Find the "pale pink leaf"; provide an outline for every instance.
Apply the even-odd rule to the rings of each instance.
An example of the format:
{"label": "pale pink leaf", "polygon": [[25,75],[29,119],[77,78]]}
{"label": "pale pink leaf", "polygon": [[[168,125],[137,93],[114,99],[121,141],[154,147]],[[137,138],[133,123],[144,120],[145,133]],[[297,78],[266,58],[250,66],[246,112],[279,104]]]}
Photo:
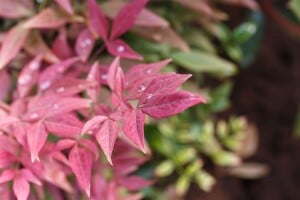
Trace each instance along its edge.
{"label": "pale pink leaf", "polygon": [[24,25],[24,27],[29,28],[43,28],[50,29],[62,27],[69,19],[68,16],[61,13],[56,9],[54,9],[50,7],[44,9],[39,13],[26,21]]}
{"label": "pale pink leaf", "polygon": [[19,150],[19,145],[16,140],[12,137],[7,136],[3,134],[0,134],[0,149],[13,155],[17,155],[17,154]]}
{"label": "pale pink leaf", "polygon": [[79,58],[77,57],[73,58],[71,58],[63,61],[59,63],[48,66],[41,74],[39,78],[39,89],[42,91],[48,89],[57,79],[61,77],[63,73],[67,70],[74,64],[78,61],[79,61]]}
{"label": "pale pink leaf", "polygon": [[61,29],[58,36],[56,38],[53,42],[52,45],[52,50],[56,55],[57,56],[61,59],[66,59],[72,57],[74,53],[73,52],[67,40],[67,34],[65,29]]}
{"label": "pale pink leaf", "polygon": [[84,147],[94,154],[95,158],[96,161],[99,157],[99,149],[97,145],[95,144],[93,140],[89,139],[83,139],[78,143]]}
{"label": "pale pink leaf", "polygon": [[143,79],[148,76],[153,74],[157,74],[162,68],[172,61],[171,59],[167,59],[165,60],[153,63],[145,64],[139,64],[135,65],[132,67],[125,73],[126,87],[127,88],[131,87],[133,83],[140,79]]}
{"label": "pale pink leaf", "polygon": [[19,172],[22,176],[22,177],[28,181],[40,186],[43,184],[40,181],[29,169],[24,168],[19,171]]}
{"label": "pale pink leaf", "polygon": [[33,13],[33,5],[31,1],[17,0],[1,0],[0,12],[0,16],[6,18],[17,18],[29,16]]}
{"label": "pale pink leaf", "polygon": [[144,151],[144,130],[145,116],[142,111],[138,110],[133,110],[124,116],[126,116],[126,121],[124,122],[123,129],[124,133],[128,139],[134,143],[136,145],[143,151]]}
{"label": "pale pink leaf", "polygon": [[22,70],[18,77],[17,87],[19,94],[21,98],[25,97],[30,91],[34,85],[35,84],[36,84],[38,78],[40,65],[41,65],[41,61],[42,57],[41,56],[37,56],[27,64]]}
{"label": "pale pink leaf", "polygon": [[42,55],[44,60],[45,60],[50,63],[55,63],[59,62],[59,60],[57,56],[51,51],[45,42],[40,33],[41,32],[36,31],[32,31],[28,37],[25,44],[24,48],[27,52],[33,56],[37,56]]}
{"label": "pale pink leaf", "polygon": [[92,34],[88,29],[84,29],[79,35],[76,41],[75,48],[75,50],[78,56],[80,56],[83,61],[86,61],[88,58],[93,49],[95,42],[95,40]]}
{"label": "pale pink leaf", "polygon": [[81,126],[76,125],[72,124],[63,121],[62,122],[60,118],[56,118],[54,117],[53,119],[49,119],[44,122],[47,130],[55,135],[60,137],[75,138],[80,134],[81,130]]}
{"label": "pale pink leaf", "polygon": [[30,192],[30,186],[28,182],[27,182],[23,176],[19,175],[18,175],[14,178],[13,183],[13,189],[15,196],[16,194],[17,200],[27,200],[28,197]]}
{"label": "pale pink leaf", "polygon": [[10,86],[11,77],[9,75],[6,70],[1,70],[0,73],[0,84],[1,82],[0,89],[0,100],[2,100],[6,97],[9,90]]}
{"label": "pale pink leaf", "polygon": [[157,118],[162,118],[171,116],[179,113],[194,105],[205,102],[204,98],[188,92],[183,91],[179,91],[174,93],[163,96],[157,96],[153,98],[151,98],[151,101],[147,102],[147,104],[140,105],[139,108],[145,113],[152,117]]}
{"label": "pale pink leaf", "polygon": [[70,14],[73,14],[73,9],[72,7],[71,0],[55,0],[56,2],[57,3],[66,11]]}
{"label": "pale pink leaf", "polygon": [[1,46],[0,53],[0,69],[4,68],[12,59],[16,56],[23,46],[29,32],[29,29],[23,28],[25,27],[21,24],[20,24],[10,29],[10,30],[5,36],[4,40]]}
{"label": "pale pink leaf", "polygon": [[37,160],[38,161],[40,160],[38,155],[40,151],[44,145],[47,139],[48,134],[44,125],[42,122],[38,122],[36,123],[31,125],[30,128],[30,129],[27,133],[27,141],[28,143],[31,156],[31,161],[33,162]]}
{"label": "pale pink leaf", "polygon": [[99,116],[95,116],[85,123],[85,124],[82,129],[81,133],[84,134],[91,134],[98,130],[99,128],[104,121],[108,119],[107,118],[106,116],[98,115]]}
{"label": "pale pink leaf", "polygon": [[15,169],[7,169],[3,171],[0,176],[0,184],[5,183],[13,179],[16,173]]}
{"label": "pale pink leaf", "polygon": [[108,119],[101,124],[101,126],[96,134],[96,138],[108,161],[112,166],[111,154],[112,155],[113,150],[118,134],[119,129],[118,124],[118,123],[112,120]]}
{"label": "pale pink leaf", "polygon": [[119,184],[130,190],[138,190],[146,187],[151,185],[153,182],[154,181],[147,180],[139,176],[134,175],[126,177],[122,178],[121,178],[117,180]]}
{"label": "pale pink leaf", "polygon": [[76,144],[76,141],[73,139],[60,139],[56,144],[55,149],[59,151],[60,151],[71,148],[72,147]]}
{"label": "pale pink leaf", "polygon": [[89,26],[91,30],[93,33],[94,34],[102,38],[106,41],[108,36],[108,23],[104,15],[97,4],[98,3],[94,0],[88,0],[88,20]]}
{"label": "pale pink leaf", "polygon": [[13,123],[17,122],[20,120],[16,117],[10,116],[0,116],[0,127],[7,125],[9,125]]}
{"label": "pale pink leaf", "polygon": [[107,47],[107,49],[109,52],[111,54],[115,56],[119,56],[123,58],[134,59],[138,60],[142,60],[143,58],[142,56],[137,53],[122,40],[118,39],[114,40],[113,40],[106,43]]}
{"label": "pale pink leaf", "polygon": [[91,152],[87,149],[81,148],[76,145],[71,149],[71,150],[69,154],[69,160],[71,168],[75,175],[80,185],[84,190],[88,196],[89,197],[90,196],[91,180],[91,173],[93,160],[93,156]]}
{"label": "pale pink leaf", "polygon": [[186,75],[180,74],[161,74],[161,76],[157,76],[159,77],[153,79],[149,85],[142,94],[139,99],[139,105],[145,104],[153,98],[158,95],[162,96],[173,92],[184,83],[187,79],[191,77],[191,75],[187,74]]}
{"label": "pale pink leaf", "polygon": [[113,22],[112,29],[110,37],[111,39],[115,39],[126,32],[133,26],[135,22],[137,17],[140,13],[148,1],[149,0],[134,0],[120,10],[118,14],[115,18]]}

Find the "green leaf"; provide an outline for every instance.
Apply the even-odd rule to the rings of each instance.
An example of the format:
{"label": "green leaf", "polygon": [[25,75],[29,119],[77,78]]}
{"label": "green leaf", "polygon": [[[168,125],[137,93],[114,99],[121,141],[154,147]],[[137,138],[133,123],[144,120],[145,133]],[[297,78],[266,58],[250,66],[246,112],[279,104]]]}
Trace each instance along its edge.
{"label": "green leaf", "polygon": [[297,18],[300,20],[300,0],[290,0],[289,5],[290,8]]}
{"label": "green leaf", "polygon": [[250,39],[251,36],[256,33],[257,29],[257,24],[254,23],[254,22],[248,21],[250,22],[245,22],[236,28],[233,32],[233,40],[238,43],[242,43]]}
{"label": "green leaf", "polygon": [[173,58],[174,62],[183,67],[194,72],[204,72],[212,74],[218,76],[230,76],[236,73],[236,68],[234,64],[225,60],[214,55],[208,54],[204,52],[193,50],[195,51],[185,52],[178,52],[170,55]]}

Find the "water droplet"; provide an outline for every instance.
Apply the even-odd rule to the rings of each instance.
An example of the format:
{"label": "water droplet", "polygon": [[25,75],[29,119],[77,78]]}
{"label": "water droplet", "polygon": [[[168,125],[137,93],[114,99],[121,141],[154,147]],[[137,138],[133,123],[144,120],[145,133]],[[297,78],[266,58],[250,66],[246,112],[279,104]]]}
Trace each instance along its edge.
{"label": "water droplet", "polygon": [[142,92],[147,88],[143,85],[140,85],[138,89],[138,92]]}
{"label": "water droplet", "polygon": [[20,76],[18,80],[18,83],[21,85],[28,84],[30,82],[31,78],[31,76],[27,74]]}
{"label": "water droplet", "polygon": [[154,96],[153,95],[151,92],[150,94],[148,94],[146,98],[149,100],[150,99]]}
{"label": "water droplet", "polygon": [[80,43],[80,47],[82,48],[86,48],[86,47],[91,45],[92,43],[93,42],[89,39],[87,39],[85,40]]}
{"label": "water droplet", "polygon": [[36,119],[40,116],[36,113],[33,113],[30,115],[30,119]]}
{"label": "water droplet", "polygon": [[65,88],[64,87],[60,87],[55,90],[57,91],[55,92],[60,93],[65,91]]}
{"label": "water droplet", "polygon": [[93,134],[93,132],[94,131],[90,130],[86,133],[89,134]]}
{"label": "water droplet", "polygon": [[46,81],[40,84],[41,91],[42,90],[44,90],[50,87],[51,83],[50,81]]}
{"label": "water droplet", "polygon": [[124,46],[121,45],[117,47],[117,52],[120,53],[124,52],[125,49]]}
{"label": "water droplet", "polygon": [[35,62],[33,62],[29,67],[30,69],[34,71],[38,69],[39,68],[39,64]]}
{"label": "water droplet", "polygon": [[107,79],[107,75],[105,74],[100,76],[102,80],[106,80]]}
{"label": "water droplet", "polygon": [[55,109],[59,109],[59,105],[57,104],[53,104],[53,108]]}
{"label": "water droplet", "polygon": [[151,74],[152,72],[151,68],[150,70],[149,68],[146,72],[147,74]]}

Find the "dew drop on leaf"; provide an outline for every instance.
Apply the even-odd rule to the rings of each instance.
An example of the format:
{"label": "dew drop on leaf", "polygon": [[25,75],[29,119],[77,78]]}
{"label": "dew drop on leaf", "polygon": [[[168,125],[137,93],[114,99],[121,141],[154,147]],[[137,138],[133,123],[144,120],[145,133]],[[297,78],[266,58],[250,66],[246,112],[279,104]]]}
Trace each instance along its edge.
{"label": "dew drop on leaf", "polygon": [[25,75],[23,75],[19,77],[18,82],[20,85],[24,85],[29,83],[31,80],[31,76],[27,74]]}
{"label": "dew drop on leaf", "polygon": [[56,92],[59,93],[64,92],[65,88],[64,87],[60,87],[56,89]]}
{"label": "dew drop on leaf", "polygon": [[52,84],[51,83],[50,81],[46,81],[42,83],[41,84],[40,86],[41,90],[46,90],[44,89],[50,88],[48,87]]}
{"label": "dew drop on leaf", "polygon": [[117,47],[117,52],[120,53],[124,52],[125,49],[124,46],[121,45]]}
{"label": "dew drop on leaf", "polygon": [[147,88],[143,85],[139,86],[138,92],[142,92]]}

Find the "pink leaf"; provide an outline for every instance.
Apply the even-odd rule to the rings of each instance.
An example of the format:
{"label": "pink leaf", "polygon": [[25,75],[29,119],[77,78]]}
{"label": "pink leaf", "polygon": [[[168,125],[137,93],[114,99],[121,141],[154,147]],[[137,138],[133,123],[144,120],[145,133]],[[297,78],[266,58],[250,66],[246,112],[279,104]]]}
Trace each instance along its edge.
{"label": "pink leaf", "polygon": [[15,117],[11,116],[0,116],[0,127],[4,127],[3,126],[11,124],[19,121],[19,119]]}
{"label": "pink leaf", "polygon": [[33,13],[33,5],[31,1],[17,0],[1,0],[0,12],[0,16],[6,18],[17,18],[29,16]]}
{"label": "pink leaf", "polygon": [[21,173],[21,174],[26,180],[35,184],[41,186],[42,184],[40,181],[29,169],[24,168],[18,172]]}
{"label": "pink leaf", "polygon": [[42,55],[44,60],[45,60],[50,63],[55,63],[59,62],[59,60],[57,56],[51,51],[45,42],[40,33],[41,32],[34,31],[32,32],[31,32],[26,41],[24,48],[27,52],[33,56],[37,56]]}
{"label": "pink leaf", "polygon": [[56,2],[57,3],[66,11],[70,14],[73,14],[73,9],[71,4],[71,0],[55,0]]}
{"label": "pink leaf", "polygon": [[7,169],[3,171],[0,176],[0,184],[5,183],[13,179],[16,173],[15,169]]}
{"label": "pink leaf", "polygon": [[38,155],[40,151],[44,145],[47,139],[48,134],[43,123],[42,122],[38,122],[34,124],[33,123],[30,127],[30,129],[27,133],[27,141],[29,146],[31,157],[31,161],[33,162],[36,160],[40,160]]}
{"label": "pink leaf", "polygon": [[96,160],[98,159],[99,155],[99,151],[98,147],[94,142],[93,140],[87,139],[83,139],[79,141],[80,145],[84,146],[85,148],[94,154]]}
{"label": "pink leaf", "polygon": [[15,196],[16,194],[17,200],[27,200],[30,191],[30,187],[29,183],[25,180],[25,178],[20,175],[18,175],[14,178],[13,183],[13,189]]}
{"label": "pink leaf", "polygon": [[168,21],[164,19],[150,10],[146,9],[143,9],[138,16],[135,23],[136,26],[151,27],[168,27],[169,25]]}
{"label": "pink leaf", "polygon": [[5,37],[0,50],[0,69],[1,69],[7,65],[18,53],[23,46],[29,32],[29,30],[25,28],[24,28],[22,24],[20,24],[11,29],[10,30],[5,36]]}
{"label": "pink leaf", "polygon": [[100,78],[100,72],[99,65],[97,62],[93,64],[87,76],[87,80],[92,81],[97,83],[96,85],[87,89],[87,95],[95,102],[97,102],[98,98],[100,94],[101,87]]}
{"label": "pink leaf", "polygon": [[57,9],[54,9],[50,7],[44,9],[39,13],[31,18],[27,21],[25,22],[24,27],[29,28],[45,28],[49,29],[54,28],[58,28],[62,26],[69,20],[67,16],[60,13],[59,12]]}
{"label": "pink leaf", "polygon": [[55,82],[48,90],[46,90],[45,94],[50,95],[52,94],[62,96],[72,96],[86,90],[88,88],[96,85],[96,82],[89,81],[80,79],[72,78],[63,78],[65,79],[60,79]]}
{"label": "pink leaf", "polygon": [[[65,120],[59,117],[54,117],[50,119],[49,119],[44,122],[47,129],[47,130],[55,135],[60,137],[75,138],[80,134],[82,126],[79,124],[70,123],[62,120]],[[69,113],[68,116],[70,116]]]}
{"label": "pink leaf", "polygon": [[96,132],[98,128],[99,130],[100,125],[106,120],[107,120],[107,117],[106,116],[98,115],[99,116],[95,116],[85,123],[85,124],[82,129],[81,133],[83,134],[87,133],[88,134],[92,134],[95,130]]}
{"label": "pink leaf", "polygon": [[[14,157],[14,156],[11,155],[11,154],[4,151],[0,150],[0,168],[2,168],[2,169],[7,167],[11,165],[16,161]],[[0,175],[0,179],[1,181],[1,176],[3,175]]]}
{"label": "pink leaf", "polygon": [[118,97],[122,97],[123,92],[124,88],[124,74],[120,66],[120,60],[118,56],[113,62],[110,67],[108,73],[107,78],[108,84],[111,89],[112,90],[116,93]]}
{"label": "pink leaf", "polygon": [[10,87],[10,79],[11,79],[9,75],[6,71],[7,70],[1,70],[0,73],[0,84],[1,82],[0,89],[0,100],[3,100],[7,95],[7,93]]}
{"label": "pink leaf", "polygon": [[19,146],[17,142],[16,142],[14,138],[7,136],[3,134],[0,134],[0,149],[13,155],[17,155],[19,150]]}
{"label": "pink leaf", "polygon": [[205,102],[204,98],[188,92],[182,91],[178,92],[177,92],[163,96],[157,96],[151,99],[152,100],[146,103],[148,104],[141,105],[139,106],[142,111],[152,117],[157,118],[161,118],[171,116],[177,114],[194,105]]}
{"label": "pink leaf", "polygon": [[134,175],[126,177],[119,179],[118,178],[118,183],[125,187],[126,188],[130,190],[138,190],[148,186],[152,184],[154,182],[142,178],[142,177]]}
{"label": "pink leaf", "polygon": [[76,141],[72,139],[60,139],[56,144],[55,149],[59,151],[60,151],[71,148],[72,147],[76,144]]}
{"label": "pink leaf", "polygon": [[42,72],[39,78],[39,89],[42,91],[47,89],[60,77],[61,77],[64,72],[68,69],[75,63],[80,59],[77,57],[74,58],[72,58],[68,59],[56,64],[54,64],[50,66]]}
{"label": "pink leaf", "polygon": [[124,122],[123,129],[124,133],[130,141],[131,141],[135,144],[142,150],[144,151],[144,130],[145,116],[142,111],[138,110],[134,110],[127,114],[126,117],[126,121]]}
{"label": "pink leaf", "polygon": [[115,39],[129,30],[134,24],[137,17],[140,13],[146,4],[148,0],[134,0],[120,10],[118,14],[115,18],[113,22],[111,35],[110,37],[111,39]]}
{"label": "pink leaf", "polygon": [[69,154],[69,159],[70,165],[80,185],[84,190],[87,194],[89,198],[90,195],[91,181],[91,174],[93,159],[93,157],[90,151],[83,148],[79,148],[76,144],[71,150]]}
{"label": "pink leaf", "polygon": [[106,19],[104,15],[98,6],[95,0],[88,0],[88,6],[89,16],[88,21],[90,28],[95,35],[102,37],[105,41],[107,40],[108,28],[108,24]]}
{"label": "pink leaf", "polygon": [[83,61],[86,61],[88,58],[93,49],[95,42],[94,38],[92,34],[88,29],[84,29],[79,35],[76,41],[75,48],[75,50],[78,56],[80,56]]}
{"label": "pink leaf", "polygon": [[118,56],[125,58],[140,60],[144,59],[143,58],[143,57],[130,48],[123,40],[118,39],[111,41],[107,42],[107,49],[111,55]]}
{"label": "pink leaf", "polygon": [[58,36],[57,36],[52,45],[52,49],[55,54],[61,59],[66,59],[72,57],[73,55],[72,49],[70,47],[67,40],[67,34],[65,29],[61,29]]}
{"label": "pink leaf", "polygon": [[26,65],[25,66],[22,70],[20,74],[19,74],[17,87],[19,94],[21,98],[25,97],[30,91],[34,85],[37,81],[39,72],[40,64],[41,66],[41,61],[42,57],[41,56],[37,56]]}
{"label": "pink leaf", "polygon": [[126,83],[126,88],[127,88],[131,87],[133,83],[140,79],[143,79],[150,75],[158,73],[161,69],[169,63],[171,62],[171,59],[168,59],[154,63],[144,64],[139,64],[135,65],[128,70],[125,75]]}
{"label": "pink leaf", "polygon": [[109,163],[112,165],[111,155],[117,138],[119,129],[118,127],[118,123],[112,120],[108,119],[103,122],[103,123],[96,134],[96,137],[97,141],[102,149]]}
{"label": "pink leaf", "polygon": [[173,92],[183,83],[189,78],[191,77],[191,75],[175,74],[169,74],[165,73],[167,74],[162,74],[156,78],[153,79],[149,85],[145,90],[139,99],[139,105],[144,104],[145,104],[157,95],[161,95],[160,96],[168,94]]}

